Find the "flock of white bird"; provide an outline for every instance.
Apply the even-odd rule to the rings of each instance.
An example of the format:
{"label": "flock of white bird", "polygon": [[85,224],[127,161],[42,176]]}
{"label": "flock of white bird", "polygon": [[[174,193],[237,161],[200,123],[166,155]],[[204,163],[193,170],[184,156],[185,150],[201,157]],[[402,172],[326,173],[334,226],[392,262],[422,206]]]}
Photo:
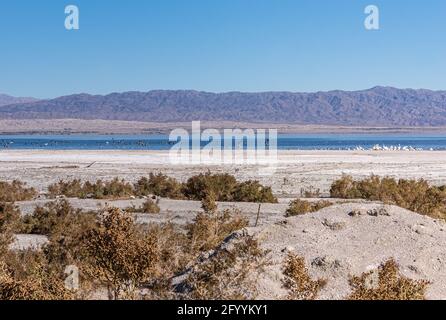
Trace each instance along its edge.
{"label": "flock of white bird", "polygon": [[[422,148],[415,148],[411,146],[403,146],[399,145],[397,146],[375,145],[370,149],[366,149],[360,146],[356,147],[353,151],[424,151],[424,149]],[[434,149],[430,148],[429,151],[434,151]]]}

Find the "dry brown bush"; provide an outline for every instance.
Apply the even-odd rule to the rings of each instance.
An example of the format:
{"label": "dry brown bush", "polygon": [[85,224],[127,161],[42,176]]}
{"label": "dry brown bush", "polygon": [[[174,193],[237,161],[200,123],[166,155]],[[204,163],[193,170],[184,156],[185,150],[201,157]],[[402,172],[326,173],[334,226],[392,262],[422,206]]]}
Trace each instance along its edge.
{"label": "dry brown bush", "polygon": [[245,181],[247,182],[238,183],[233,193],[233,201],[240,202],[245,202],[268,203],[276,203],[278,202],[277,198],[273,195],[271,187],[266,187],[262,185],[257,181]]}
{"label": "dry brown bush", "polygon": [[235,177],[231,175],[227,174],[211,174],[209,171],[205,174],[200,174],[189,178],[185,185],[185,193],[186,197],[192,200],[196,200],[200,201],[205,198],[208,193],[211,193],[215,195],[216,201],[233,201],[233,193],[237,185],[237,181]]}
{"label": "dry brown bush", "polygon": [[48,186],[48,192],[51,197],[63,195],[67,197],[75,197],[83,199],[87,198],[102,199],[119,199],[127,198],[134,195],[134,190],[132,184],[116,178],[110,181],[106,181],[98,180],[94,183],[87,181],[83,183],[78,179],[66,182],[62,180],[57,183]]}
{"label": "dry brown bush", "polygon": [[430,282],[425,280],[413,280],[405,277],[399,274],[399,267],[395,260],[391,259],[379,266],[376,284],[373,281],[373,271],[367,272],[358,277],[352,277],[350,280],[350,285],[353,291],[349,297],[350,300],[424,300],[427,288]]}
{"label": "dry brown bush", "polygon": [[161,173],[156,174],[150,173],[149,178],[145,177],[141,177],[134,185],[136,195],[143,196],[155,195],[168,198],[175,199],[184,199],[183,190],[182,192],[183,185],[173,178],[167,176]]}
{"label": "dry brown bush", "polygon": [[62,199],[55,201],[49,202],[42,206],[37,206],[32,214],[22,218],[21,232],[29,234],[52,235],[69,234],[78,233],[89,228],[94,224],[96,213],[94,212],[86,212],[81,209],[74,209],[67,200]]}
{"label": "dry brown bush", "polygon": [[242,229],[248,226],[248,221],[237,213],[233,214],[228,210],[224,210],[223,212],[216,211],[212,213],[200,213],[195,217],[194,221],[186,226],[187,234],[190,241],[190,246],[192,251],[207,251],[215,248],[219,244],[228,236],[235,231]]}
{"label": "dry brown bush", "polygon": [[0,260],[8,251],[8,247],[13,241],[14,233],[18,231],[20,227],[20,222],[21,214],[19,209],[15,205],[8,203],[0,203]]}
{"label": "dry brown bush", "polygon": [[244,235],[242,239],[238,239],[232,248],[219,249],[206,261],[198,265],[189,275],[186,280],[185,286],[188,287],[186,296],[188,299],[209,300],[238,300],[255,299],[257,294],[257,289],[254,275],[262,272],[264,267],[268,264],[267,251],[261,249],[257,241],[251,237]]}
{"label": "dry brown bush", "polygon": [[50,268],[43,254],[35,251],[28,250],[17,252],[9,252],[4,260],[0,262],[0,300],[69,300],[75,298],[75,294],[64,287],[63,276]]}
{"label": "dry brown bush", "polygon": [[273,196],[271,188],[263,186],[257,181],[238,182],[234,176],[227,174],[212,174],[208,172],[205,174],[200,174],[189,178],[184,187],[184,194],[188,199],[201,201],[209,194],[215,195],[215,201],[229,202],[232,201],[243,202],[277,203],[277,199]]}
{"label": "dry brown bush", "polygon": [[10,183],[8,182],[0,181],[0,202],[10,202],[21,201],[32,200],[37,194],[37,192],[33,187],[27,188],[25,183],[15,180]]}
{"label": "dry brown bush", "polygon": [[108,288],[111,298],[115,299],[128,298],[134,298],[138,296],[137,289],[144,283],[149,281],[156,273],[156,269],[160,256],[157,240],[153,233],[145,232],[136,226],[131,215],[118,209],[113,208],[107,211],[104,211],[101,218],[98,222],[97,228],[88,231],[85,235],[83,239],[87,256],[91,259],[91,265],[86,271],[91,277],[96,279],[102,283]]}
{"label": "dry brown bush", "polygon": [[312,186],[311,186],[307,188],[301,188],[300,195],[301,193],[301,197],[306,198],[319,198],[321,195],[320,189],[317,189]]}
{"label": "dry brown bush", "polygon": [[160,213],[160,208],[153,200],[149,199],[148,199],[141,205],[143,206],[137,207],[133,206],[125,209],[125,211],[135,213],[157,214]]}
{"label": "dry brown bush", "polygon": [[306,214],[316,212],[322,209],[330,206],[333,205],[331,202],[327,201],[310,202],[304,200],[298,199],[291,202],[289,207],[286,212],[286,217],[288,217]]}
{"label": "dry brown bush", "polygon": [[202,208],[207,214],[214,214],[217,210],[216,196],[215,195],[212,191],[210,191],[206,193],[205,197],[201,200]]}
{"label": "dry brown bush", "polygon": [[352,199],[365,199],[375,201],[381,201],[388,204],[393,204],[421,214],[430,216],[434,218],[441,218],[446,219],[446,191],[444,187],[430,186],[427,181],[422,179],[418,180],[410,180],[402,179],[398,180],[388,177],[381,178],[377,176],[373,175],[371,177],[358,181],[353,180],[352,176],[344,176],[332,184],[330,191],[331,197],[335,198]]}
{"label": "dry brown bush", "polygon": [[289,291],[288,299],[297,300],[315,300],[321,289],[326,285],[327,281],[324,279],[312,280],[305,265],[305,259],[294,254],[289,253],[284,266],[283,272],[284,276],[283,283],[284,288]]}

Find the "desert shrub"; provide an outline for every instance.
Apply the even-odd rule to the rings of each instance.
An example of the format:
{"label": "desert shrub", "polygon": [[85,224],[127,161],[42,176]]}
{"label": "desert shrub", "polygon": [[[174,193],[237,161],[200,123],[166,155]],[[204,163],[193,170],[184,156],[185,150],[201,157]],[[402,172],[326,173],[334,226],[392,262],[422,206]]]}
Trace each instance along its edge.
{"label": "desert shrub", "polygon": [[212,214],[216,212],[217,210],[216,195],[212,192],[207,192],[204,198],[201,200],[202,208],[206,214]]}
{"label": "desert shrub", "polygon": [[125,211],[135,213],[157,214],[160,212],[160,208],[153,200],[149,199],[148,199],[139,207],[133,206],[125,209]]}
{"label": "desert shrub", "polygon": [[81,230],[90,228],[94,223],[96,214],[93,212],[86,212],[81,209],[74,209],[67,200],[63,199],[55,201],[49,202],[42,206],[37,206],[32,214],[22,218],[21,233],[46,235],[50,236],[58,234],[70,234],[77,233]]}
{"label": "desert shrub", "polygon": [[188,199],[201,201],[209,194],[213,194],[216,201],[229,202],[229,201],[244,202],[276,203],[277,199],[273,196],[271,188],[263,186],[257,181],[238,182],[234,176],[227,174],[212,174],[209,172],[205,174],[200,174],[189,178],[184,187],[184,194]]}
{"label": "desert shrub", "polygon": [[190,247],[192,251],[205,251],[213,249],[232,233],[248,226],[248,220],[237,214],[231,214],[232,213],[228,210],[221,212],[216,211],[211,213],[198,213],[193,222],[186,225],[187,234],[190,241]]}
{"label": "desert shrub", "polygon": [[442,187],[430,186],[427,181],[422,179],[418,180],[410,180],[402,179],[398,180],[388,177],[381,178],[373,175],[371,177],[358,181],[353,180],[351,176],[344,176],[332,184],[330,191],[331,197],[335,198],[354,199],[365,199],[373,201],[381,201],[388,204],[394,204],[407,209],[418,213],[436,218],[446,218],[446,192]]}
{"label": "desert shrub", "polygon": [[59,274],[51,269],[47,263],[43,254],[33,251],[28,251],[18,252],[9,252],[7,257],[4,261],[0,261],[0,300],[66,300],[75,298],[74,293],[66,289],[64,285],[63,277]]}
{"label": "desert shrub", "polygon": [[116,178],[114,180],[108,181],[97,180],[96,182],[92,183],[88,181],[84,183],[77,179],[67,182],[62,180],[57,183],[48,186],[48,192],[51,197],[63,195],[67,197],[75,197],[83,199],[87,198],[104,199],[111,199],[128,198],[134,194],[133,186],[129,183]]}
{"label": "desert shrub", "polygon": [[152,214],[156,214],[160,212],[160,207],[153,201],[149,199],[143,203],[143,204],[141,208],[143,210],[140,212],[145,213]]}
{"label": "desert shrub", "polygon": [[185,286],[188,288],[186,297],[190,299],[207,300],[236,300],[255,299],[257,292],[256,283],[253,278],[255,274],[262,272],[264,267],[268,264],[267,251],[261,249],[256,239],[245,235],[242,239],[238,239],[236,243],[230,248],[220,248],[207,260],[195,267],[186,280]]}
{"label": "desert shrub", "polygon": [[186,197],[192,200],[196,200],[201,201],[208,193],[212,193],[216,196],[216,201],[232,201],[234,191],[237,186],[237,181],[235,177],[231,175],[227,174],[211,174],[209,171],[205,174],[200,174],[189,178],[185,185],[185,193]]}
{"label": "desert shrub", "polygon": [[97,228],[87,231],[83,239],[87,256],[91,259],[91,265],[86,271],[91,277],[96,279],[107,287],[111,298],[117,299],[133,297],[137,295],[136,291],[143,283],[148,281],[154,276],[159,258],[159,250],[156,237],[151,232],[145,232],[136,226],[131,215],[118,209],[112,209],[104,212],[98,222]]}
{"label": "desert shrub", "polygon": [[31,200],[37,195],[37,191],[31,187],[26,189],[26,184],[17,180],[15,180],[10,183],[8,182],[0,181],[0,202],[9,202],[22,201]]}
{"label": "desert shrub", "polygon": [[300,195],[301,193],[301,197],[306,198],[319,198],[321,195],[320,189],[317,189],[312,186],[308,187],[310,188],[301,188]]}
{"label": "desert shrub", "polygon": [[0,258],[4,256],[8,251],[8,247],[13,241],[13,237],[15,232],[17,232],[20,228],[20,218],[21,216],[20,211],[17,207],[12,204],[8,203],[0,203]]}
{"label": "desert shrub", "polygon": [[247,202],[268,203],[277,203],[277,198],[273,195],[271,187],[266,187],[262,185],[257,181],[245,181],[247,182],[238,183],[233,193],[233,200],[239,202]]}
{"label": "desert shrub", "polygon": [[425,300],[425,293],[430,282],[425,280],[413,280],[405,277],[399,274],[399,265],[392,259],[384,263],[379,267],[376,284],[370,281],[374,273],[374,271],[367,272],[358,277],[352,277],[350,280],[350,285],[352,289],[352,293],[349,297],[350,300]]}
{"label": "desert shrub", "polygon": [[185,199],[182,191],[183,185],[173,178],[167,176],[161,173],[156,174],[150,173],[149,178],[145,177],[140,178],[134,185],[135,193],[140,196],[156,195],[162,197],[174,199]]}
{"label": "desert shrub", "polygon": [[322,209],[330,206],[334,204],[330,203],[332,202],[326,201],[311,202],[299,199],[296,199],[290,203],[290,205],[286,212],[286,217],[288,217],[306,214],[316,212]]}
{"label": "desert shrub", "polygon": [[315,300],[321,289],[326,285],[327,281],[323,279],[312,280],[306,267],[305,264],[304,258],[294,255],[296,254],[289,253],[284,265],[283,272],[284,276],[283,283],[284,288],[289,291],[288,299],[297,300]]}

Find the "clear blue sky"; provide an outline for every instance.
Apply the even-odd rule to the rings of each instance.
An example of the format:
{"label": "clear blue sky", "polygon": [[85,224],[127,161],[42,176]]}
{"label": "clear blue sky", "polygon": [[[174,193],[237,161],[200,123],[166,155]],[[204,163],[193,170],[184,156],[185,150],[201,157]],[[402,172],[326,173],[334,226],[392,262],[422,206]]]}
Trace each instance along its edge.
{"label": "clear blue sky", "polygon": [[[154,89],[192,89],[216,92],[233,91],[313,91],[337,89],[353,90],[385,85],[408,88],[446,89],[446,1],[442,0],[169,0],[2,0],[0,4],[0,92],[18,96],[52,97],[74,93],[105,93],[135,90],[147,91]],[[364,9],[369,4],[379,5],[381,13],[381,31],[366,31],[363,24],[365,18]],[[80,10],[80,31],[68,31],[64,29],[65,5],[76,4]]]}

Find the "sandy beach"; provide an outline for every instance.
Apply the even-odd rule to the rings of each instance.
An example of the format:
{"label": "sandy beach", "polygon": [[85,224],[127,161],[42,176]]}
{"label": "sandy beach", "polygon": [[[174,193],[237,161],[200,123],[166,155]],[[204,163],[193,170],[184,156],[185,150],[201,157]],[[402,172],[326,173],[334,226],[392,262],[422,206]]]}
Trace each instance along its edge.
{"label": "sandy beach", "polygon": [[271,187],[277,196],[286,198],[300,195],[301,188],[318,187],[323,194],[327,194],[331,183],[343,174],[351,175],[358,179],[372,174],[402,178],[423,178],[437,185],[446,184],[446,151],[421,151],[417,152],[397,151],[279,151],[277,167],[274,174],[270,176],[260,176],[256,165],[176,165],[171,163],[168,152],[162,151],[61,151],[27,150],[2,150],[0,154],[0,180],[11,180],[18,179],[26,182],[40,191],[45,191],[47,185],[62,179],[70,179],[79,178],[83,180],[110,179],[118,177],[133,181],[152,172],[162,172],[183,181],[194,174],[210,171],[215,172],[228,172],[242,180],[255,179]]}

